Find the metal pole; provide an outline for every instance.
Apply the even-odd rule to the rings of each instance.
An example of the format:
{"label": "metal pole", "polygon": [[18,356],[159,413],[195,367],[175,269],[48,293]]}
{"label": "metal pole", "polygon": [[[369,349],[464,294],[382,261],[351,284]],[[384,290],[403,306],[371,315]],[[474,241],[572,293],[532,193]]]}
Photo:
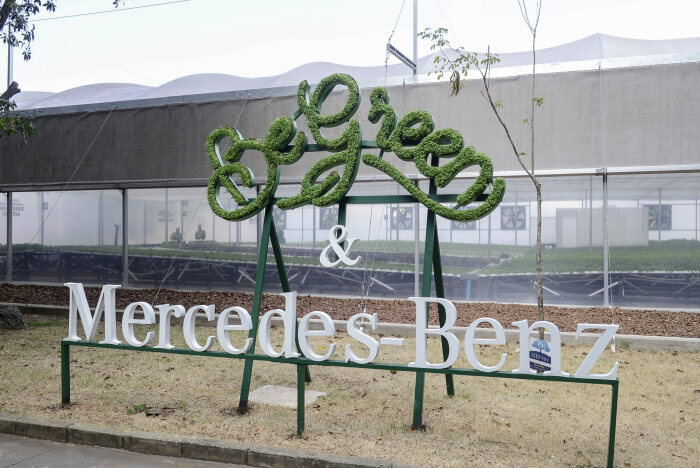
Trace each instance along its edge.
{"label": "metal pole", "polygon": [[126,189],[121,189],[122,197],[122,259],[123,263],[122,274],[122,285],[125,286],[128,284],[128,268],[129,264],[128,259],[128,194]]}
{"label": "metal pole", "polygon": [[420,232],[419,228],[420,212],[418,203],[414,203],[414,208],[414,278],[414,295],[418,298],[420,291],[419,279],[420,277],[420,263],[419,240]]}
{"label": "metal pole", "polygon": [[168,191],[168,189],[166,186],[165,191],[165,208],[164,212],[165,228],[165,238],[164,242],[168,243],[169,237],[168,238],[169,231],[168,233],[169,213]]}
{"label": "metal pole", "polygon": [[[8,89],[13,81],[13,58],[12,47],[8,39],[8,50],[7,73],[7,86]],[[8,29],[7,33],[9,37],[11,33],[11,27],[8,23]]]}
{"label": "metal pole", "polygon": [[312,247],[315,248],[316,246],[316,208],[313,204],[312,207]]}
{"label": "metal pole", "polygon": [[417,64],[418,66],[417,57],[417,19],[418,9],[417,0],[413,0],[413,62],[416,66],[413,70],[413,75],[417,74]]}
{"label": "metal pole", "polygon": [[103,245],[103,224],[104,197],[103,190],[100,190],[98,201],[98,240],[97,245]]}
{"label": "metal pole", "polygon": [[517,223],[518,205],[518,193],[516,190],[515,195],[515,242],[515,246],[519,245],[518,244],[518,227]]}
{"label": "metal pole", "polygon": [[40,194],[40,232],[41,238],[40,236],[41,245],[44,245],[45,240],[44,221],[44,208],[45,198],[43,190]]}
{"label": "metal pole", "polygon": [[658,203],[657,218],[658,240],[660,243],[661,239],[661,213],[662,207],[661,202],[662,196],[661,194],[662,190],[660,187],[658,190]]}
{"label": "metal pole", "polygon": [[604,307],[609,307],[609,254],[608,221],[608,182],[607,169],[603,169],[603,237],[604,287],[604,296],[603,303]]}
{"label": "metal pole", "polygon": [[592,185],[592,176],[589,176],[589,252],[593,251],[592,250],[592,238],[593,230],[592,223],[593,219],[592,212],[592,202],[593,198]]}
{"label": "metal pole", "polygon": [[[263,234],[263,221],[262,223],[263,218],[262,212],[258,212],[256,216],[256,247],[258,252],[260,252],[261,244],[261,238]],[[258,197],[260,192],[260,186],[256,185],[256,197]],[[267,244],[264,248],[267,249]]]}
{"label": "metal pole", "polygon": [[6,278],[7,282],[11,282],[13,278],[12,277],[13,269],[12,246],[12,226],[13,222],[12,199],[12,192],[8,192],[6,195],[7,199],[6,219],[7,239],[7,265]]}

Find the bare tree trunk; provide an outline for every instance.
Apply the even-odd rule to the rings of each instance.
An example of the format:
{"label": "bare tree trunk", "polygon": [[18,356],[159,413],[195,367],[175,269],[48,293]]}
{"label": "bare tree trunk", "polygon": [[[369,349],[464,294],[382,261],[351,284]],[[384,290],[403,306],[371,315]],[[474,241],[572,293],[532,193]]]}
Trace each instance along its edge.
{"label": "bare tree trunk", "polygon": [[5,92],[0,95],[0,100],[8,100],[14,96],[15,95],[21,92],[17,82],[13,81],[10,85]]}
{"label": "bare tree trunk", "polygon": [[6,22],[9,17],[10,13],[15,5],[15,0],[5,0],[0,8],[0,31],[4,27]]}
{"label": "bare tree trunk", "polygon": [[[537,230],[536,265],[537,297],[538,320],[543,321],[544,317],[543,285],[542,280],[542,204],[541,185],[538,181],[535,185],[536,189],[537,203]],[[539,335],[540,339],[544,339],[544,328],[539,328]]]}

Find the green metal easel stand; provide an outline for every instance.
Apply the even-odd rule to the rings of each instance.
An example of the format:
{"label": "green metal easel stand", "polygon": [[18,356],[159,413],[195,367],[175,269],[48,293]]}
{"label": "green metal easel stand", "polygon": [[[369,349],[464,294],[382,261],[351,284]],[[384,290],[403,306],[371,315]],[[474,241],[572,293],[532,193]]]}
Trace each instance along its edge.
{"label": "green metal easel stand", "polygon": [[[432,273],[435,277],[435,292],[437,297],[445,298],[438,232],[436,222],[436,214],[429,209],[427,217],[421,293],[422,297],[431,297]],[[418,371],[416,377],[413,419],[412,428],[418,430],[425,430],[422,417],[424,397],[425,373]],[[454,396],[454,382],[452,374],[445,374],[447,395]],[[446,314],[443,306],[439,304],[438,309],[439,322],[440,326],[445,326]],[[447,359],[449,355],[449,344],[443,336],[441,339],[443,359]],[[432,198],[437,195],[437,189],[433,180],[430,179],[429,193]],[[431,165],[437,166],[437,159],[434,155],[431,159]]]}
{"label": "green metal easel stand", "polygon": [[[265,208],[262,232],[256,272],[255,285],[251,315],[253,325],[249,333],[249,338],[253,339],[254,345],[247,350],[246,354],[254,354],[254,350],[257,339],[258,326],[264,283],[265,270],[269,244],[271,243],[278,272],[283,292],[291,292],[285,268],[281,249],[273,218],[274,200]],[[245,359],[238,411],[239,414],[245,414],[248,409],[248,400],[252,375],[253,359]],[[311,382],[310,372],[307,365],[298,365],[299,371],[304,375],[306,383]]]}

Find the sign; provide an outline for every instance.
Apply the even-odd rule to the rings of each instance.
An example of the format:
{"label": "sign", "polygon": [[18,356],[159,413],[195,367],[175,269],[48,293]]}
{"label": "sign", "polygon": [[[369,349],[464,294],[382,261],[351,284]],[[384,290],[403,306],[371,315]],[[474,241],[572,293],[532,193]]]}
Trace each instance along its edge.
{"label": "sign", "polygon": [[[24,210],[24,204],[21,202],[13,199],[12,204],[12,217],[19,217]],[[0,203],[0,216],[7,216],[7,203]]]}
{"label": "sign", "polygon": [[[234,128],[225,126],[215,129],[207,139],[206,150],[214,171],[208,183],[208,202],[217,216],[230,221],[240,221],[256,215],[271,203],[284,210],[293,209],[309,204],[324,208],[336,204],[347,195],[355,180],[360,163],[372,167],[387,175],[400,185],[417,201],[443,218],[459,221],[474,221],[490,214],[501,201],[505,192],[505,180],[500,178],[494,179],[492,162],[488,156],[465,144],[464,137],[454,129],[435,129],[435,123],[428,111],[412,110],[399,119],[395,110],[390,104],[388,91],[382,87],[375,87],[370,94],[371,106],[366,118],[373,124],[379,124],[375,141],[363,141],[360,122],[353,118],[360,105],[361,95],[357,82],[347,74],[333,74],[322,79],[311,95],[308,81],[301,81],[297,91],[298,110],[289,117],[280,117],[271,122],[264,140],[245,138]],[[479,166],[479,174],[472,184],[456,196],[456,205],[439,203],[436,193],[426,193],[387,159],[390,152],[401,160],[414,162],[416,171],[427,178],[439,188],[446,188],[460,172],[468,167]],[[308,153],[313,151],[332,153],[313,164],[302,180],[300,191],[294,195],[274,201],[282,166],[295,164]],[[266,181],[254,199],[248,199],[239,188],[234,176],[246,187],[255,187],[255,174],[242,160],[246,152],[254,152],[257,158],[262,152],[266,165]],[[326,98],[338,84],[348,88],[348,97],[343,109],[333,115],[321,115],[321,107]],[[315,142],[309,145],[306,133],[297,129],[296,121],[303,114]],[[238,205],[232,210],[227,210],[221,201],[220,194],[222,187]],[[348,125],[337,139],[323,136],[322,129]],[[490,186],[490,191],[481,204],[472,208],[466,208],[478,199]],[[222,155],[221,146],[228,139],[230,146]]]}
{"label": "sign", "polygon": [[[127,305],[122,316],[121,337],[130,346],[143,347],[155,342],[154,348],[166,350],[174,349],[170,339],[172,317],[184,318],[183,333],[186,344],[193,351],[206,352],[217,342],[226,353],[237,355],[246,353],[253,345],[253,338],[249,337],[237,343],[232,342],[229,333],[234,331],[249,332],[253,327],[253,321],[247,310],[237,305],[221,310],[217,317],[214,305],[196,305],[187,309],[182,305],[163,304],[154,306],[143,300]],[[500,362],[494,366],[484,366],[474,351],[476,345],[506,345],[504,327],[493,318],[478,318],[468,326],[463,343],[450,331],[457,319],[456,309],[452,301],[442,298],[409,297],[415,303],[416,319],[416,344],[414,360],[406,365],[426,369],[446,369],[454,364],[462,350],[471,366],[478,371],[488,373],[500,371],[508,355],[502,353]],[[265,355],[274,358],[300,358],[299,349],[305,358],[314,361],[327,361],[334,352],[336,344],[331,344],[325,353],[321,354],[311,345],[309,338],[313,336],[333,337],[336,332],[335,324],[329,315],[322,311],[310,312],[300,319],[297,331],[297,292],[282,293],[285,300],[285,309],[272,309],[261,316],[258,331],[258,344]],[[104,338],[99,344],[122,345],[117,332],[115,291],[120,285],[104,285],[93,314],[81,283],[64,283],[70,289],[69,328],[65,341],[83,341],[78,334],[78,316],[87,340],[94,341],[104,313]],[[534,374],[528,352],[531,347],[530,334],[539,327],[547,328],[551,337],[550,344],[537,344],[538,349],[549,349],[549,367],[543,375],[565,377],[572,375],[561,369],[561,339],[559,329],[548,321],[539,321],[529,325],[527,320],[511,323],[519,329],[520,352],[519,367],[511,372],[518,374]],[[363,331],[361,324],[368,324],[374,330],[377,326],[377,314],[357,313],[347,321],[346,331],[357,344],[346,344],[344,351],[344,361],[370,365],[378,355],[382,341]],[[602,324],[578,324],[576,338],[585,329],[601,329],[603,332],[573,375],[577,378],[614,380],[617,376],[618,362],[606,374],[593,374],[591,371],[618,329],[620,325]],[[445,339],[448,344],[447,357],[441,362],[429,362],[427,356],[427,341],[428,337]],[[210,322],[216,320],[216,335],[208,336],[202,344],[196,337],[196,316],[202,312]],[[427,328],[427,309],[432,302],[445,308],[446,322],[438,328]],[[276,349],[271,339],[272,317],[280,317],[284,325],[284,339],[281,349]],[[477,326],[487,323],[494,331],[495,338],[476,338]],[[142,339],[136,337],[134,325],[154,326]],[[319,321],[321,330],[310,329],[311,320]],[[361,344],[369,350],[365,356],[358,355]],[[230,317],[237,317],[239,323],[230,324]],[[398,343],[394,340],[386,342],[394,347]]]}
{"label": "sign", "polygon": [[551,371],[551,353],[549,345],[546,340],[530,338],[530,348],[529,352],[530,368],[540,372]]}

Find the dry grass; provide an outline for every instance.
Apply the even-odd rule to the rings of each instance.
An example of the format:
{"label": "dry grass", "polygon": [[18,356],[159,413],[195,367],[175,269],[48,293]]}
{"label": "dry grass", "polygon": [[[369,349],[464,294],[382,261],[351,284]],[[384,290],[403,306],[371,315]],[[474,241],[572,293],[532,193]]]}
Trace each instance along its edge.
{"label": "dry grass", "polygon": [[[427,374],[424,419],[426,432],[410,432],[415,374],[313,366],[311,389],[328,392],[328,396],[306,409],[306,430],[302,438],[295,437],[296,410],[257,404],[246,416],[235,415],[243,363],[235,360],[72,347],[72,408],[60,409],[60,373],[59,342],[67,333],[66,319],[27,315],[31,328],[22,331],[0,331],[0,412],[107,425],[124,428],[220,438],[253,443],[394,460],[415,464],[442,466],[604,466],[606,456],[611,387],[456,376],[456,397],[446,397],[443,376]],[[614,356],[607,351],[596,371],[607,371],[615,360],[620,361],[620,389],[617,432],[616,466],[697,466],[700,454],[700,354],[619,350]],[[277,363],[255,362],[252,389],[268,384],[295,386],[296,367]],[[486,347],[481,352],[485,364],[495,365],[501,352],[509,353],[504,370],[518,367],[515,346]],[[378,360],[405,364],[411,360],[415,343],[409,339],[403,348],[385,347]],[[563,347],[563,370],[575,372],[588,347]],[[337,359],[349,339],[339,332],[335,338]],[[185,347],[178,324],[172,330],[174,344]],[[198,327],[200,335],[216,334],[214,328]],[[437,340],[431,340],[433,359],[437,361]],[[469,367],[462,351],[457,367]]]}

